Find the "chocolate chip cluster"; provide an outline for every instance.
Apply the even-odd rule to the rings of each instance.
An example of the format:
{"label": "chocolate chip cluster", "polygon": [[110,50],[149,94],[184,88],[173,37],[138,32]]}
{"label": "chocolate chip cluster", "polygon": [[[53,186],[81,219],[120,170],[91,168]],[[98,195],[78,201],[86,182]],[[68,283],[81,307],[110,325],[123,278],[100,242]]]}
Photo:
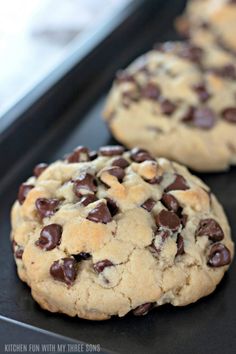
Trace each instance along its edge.
{"label": "chocolate chip cluster", "polygon": [[[213,97],[208,81],[207,75],[214,75],[225,81],[226,88],[232,90],[232,85],[227,83],[228,80],[233,82],[236,77],[236,69],[235,60],[231,64],[227,64],[220,66],[206,66],[204,62],[204,58],[207,54],[206,49],[189,42],[169,42],[154,46],[156,47],[151,56],[158,56],[158,53],[165,56],[165,62],[171,62],[171,56],[180,58],[189,61],[193,68],[193,74],[197,70],[199,78],[195,85],[188,84],[188,80],[187,75],[185,85],[190,90],[190,95],[195,95],[198,101],[197,105],[189,104],[179,118],[179,122],[199,129],[208,130],[213,128],[217,123],[221,119],[231,124],[236,124],[236,100],[234,105],[226,107],[219,111],[213,109],[212,105],[209,103]],[[132,104],[139,104],[144,100],[148,100],[159,107],[157,115],[165,115],[168,120],[180,111],[182,112],[183,103],[175,97],[177,93],[163,93],[161,78],[164,74],[167,80],[175,79],[170,72],[163,70],[163,64],[150,66],[148,62],[150,56],[143,57],[142,67],[137,65],[137,68],[132,70],[129,68],[117,74],[116,84],[121,87],[121,101],[124,109],[129,109]],[[188,98],[187,96],[184,104],[188,104]],[[111,118],[114,119],[115,110]],[[184,78],[185,77],[184,73],[180,73]],[[235,93],[236,96],[236,90],[234,87]]]}

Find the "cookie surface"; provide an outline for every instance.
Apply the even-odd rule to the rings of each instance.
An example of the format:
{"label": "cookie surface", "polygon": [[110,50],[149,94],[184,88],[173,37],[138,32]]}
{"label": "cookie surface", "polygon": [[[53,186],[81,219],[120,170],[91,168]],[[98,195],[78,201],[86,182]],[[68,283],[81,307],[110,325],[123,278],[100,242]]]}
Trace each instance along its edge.
{"label": "cookie surface", "polygon": [[31,287],[32,295],[41,307],[52,312],[62,312],[69,315],[94,320],[107,319],[114,315],[123,316],[132,310],[135,315],[144,315],[153,307],[167,303],[177,306],[187,305],[212,292],[220,281],[228,268],[233,257],[233,244],[228,223],[222,208],[207,186],[197,178],[190,174],[186,168],[162,158],[156,160],[146,151],[138,149],[124,152],[123,147],[102,147],[97,154],[81,146],[63,161],[58,161],[48,166],[41,164],[34,169],[35,175],[20,186],[18,198],[12,209],[12,241],[19,277]]}
{"label": "cookie surface", "polygon": [[104,116],[115,138],[130,148],[137,146],[149,149],[155,156],[162,156],[182,163],[195,170],[202,171],[214,171],[225,170],[232,164],[236,164],[236,80],[236,70],[234,57],[215,45],[207,49],[195,44],[187,42],[167,42],[139,58],[125,70],[119,73],[109,96],[105,107]]}
{"label": "cookie surface", "polygon": [[236,27],[236,0],[192,0],[188,2],[184,15],[177,20],[177,28],[180,32],[193,38],[199,36],[199,32],[204,35],[210,36],[212,40],[227,50],[236,53],[236,43],[235,39]]}

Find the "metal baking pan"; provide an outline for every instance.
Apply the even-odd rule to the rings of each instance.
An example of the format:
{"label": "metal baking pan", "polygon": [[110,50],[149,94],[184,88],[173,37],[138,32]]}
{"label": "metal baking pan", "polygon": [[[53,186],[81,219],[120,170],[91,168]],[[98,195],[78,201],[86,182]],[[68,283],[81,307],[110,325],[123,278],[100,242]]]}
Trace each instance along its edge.
{"label": "metal baking pan", "polygon": [[[236,292],[235,261],[215,293],[187,307],[177,308],[167,305],[157,308],[144,317],[136,317],[129,315],[122,319],[116,318],[103,322],[91,322],[58,314],[54,314],[41,310],[31,297],[29,288],[17,278],[9,237],[10,230],[9,211],[16,196],[18,185],[28,177],[37,162],[50,162],[62,156],[79,144],[86,145],[93,149],[106,144],[114,143],[108,131],[100,118],[105,96],[114,76],[116,70],[126,65],[138,55],[149,49],[154,42],[177,38],[172,26],[173,20],[183,9],[185,1],[152,0],[154,1],[135,1],[122,12],[117,23],[106,27],[105,32],[91,44],[89,49],[81,49],[70,57],[63,67],[15,107],[4,117],[0,120],[0,129],[6,128],[0,137],[0,257],[1,261],[0,278],[0,340],[3,352],[5,343],[26,343],[31,340],[36,343],[79,343],[100,344],[100,352],[135,353],[172,353],[176,354],[235,353],[236,347],[236,311],[235,302]],[[236,235],[236,168],[232,168],[228,173],[202,174],[201,178],[208,183],[223,205],[229,218],[233,234]],[[9,120],[12,124],[7,127]]]}

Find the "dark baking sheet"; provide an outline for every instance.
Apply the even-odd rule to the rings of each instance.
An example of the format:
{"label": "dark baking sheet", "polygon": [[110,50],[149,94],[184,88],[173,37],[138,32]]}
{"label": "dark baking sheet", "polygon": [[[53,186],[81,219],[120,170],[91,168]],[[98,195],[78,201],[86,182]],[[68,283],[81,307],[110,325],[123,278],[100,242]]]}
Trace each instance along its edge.
{"label": "dark baking sheet", "polygon": [[[105,352],[132,353],[170,353],[224,354],[236,353],[236,310],[235,303],[236,291],[235,262],[214,294],[192,305],[182,308],[175,308],[167,305],[156,309],[146,316],[138,318],[129,315],[122,319],[115,318],[105,322],[91,322],[58,314],[52,314],[42,310],[31,298],[30,289],[17,278],[9,237],[10,228],[9,219],[9,212],[16,195],[19,184],[30,175],[34,164],[43,161],[50,162],[62,156],[79,144],[84,144],[93,149],[105,144],[115,143],[100,118],[106,93],[116,69],[125,65],[137,55],[150,48],[152,43],[160,40],[177,38],[171,27],[172,20],[182,9],[185,1],[143,1],[131,11],[130,18],[132,29],[125,23],[112,34],[111,41],[107,41],[99,50],[95,50],[90,59],[104,70],[102,74],[90,67],[93,80],[84,79],[82,95],[73,94],[77,88],[82,89],[78,80],[81,70],[75,65],[73,90],[67,98],[68,83],[66,74],[60,85],[54,85],[49,97],[39,100],[19,118],[6,134],[1,137],[0,142],[0,286],[0,340],[2,347],[6,343],[25,343],[31,337],[33,343],[42,343],[80,341],[87,343],[100,344]],[[228,173],[200,175],[206,183],[208,183],[225,208],[232,228],[233,235],[236,235],[236,168],[232,168]],[[47,119],[49,110],[51,119],[49,124]],[[18,322],[6,321],[3,317],[17,321]],[[60,110],[55,104],[60,100]],[[27,323],[32,327],[23,327]],[[61,334],[66,337],[54,337]],[[108,52],[112,47],[113,53]]]}

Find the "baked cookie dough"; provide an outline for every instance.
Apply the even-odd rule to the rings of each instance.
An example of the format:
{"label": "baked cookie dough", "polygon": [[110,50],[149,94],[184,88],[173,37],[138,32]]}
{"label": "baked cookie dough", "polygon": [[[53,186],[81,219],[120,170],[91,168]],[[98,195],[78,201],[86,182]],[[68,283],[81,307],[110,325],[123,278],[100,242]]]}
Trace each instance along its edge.
{"label": "baked cookie dough", "polygon": [[168,42],[158,46],[153,50],[139,58],[126,69],[118,74],[108,98],[104,112],[104,117],[114,137],[129,148],[137,146],[148,149],[156,156],[162,156],[180,162],[197,171],[218,171],[228,169],[230,165],[236,163],[236,75],[235,62],[233,57],[216,46],[207,48],[188,42]]}
{"label": "baked cookie dough", "polygon": [[178,29],[182,34],[190,36],[192,38],[199,36],[198,32],[202,33],[202,36],[208,32],[208,36],[211,36],[212,40],[219,44],[223,48],[231,52],[236,53],[236,42],[235,38],[236,28],[236,0],[191,0],[188,4],[184,15],[177,20],[176,24]]}
{"label": "baked cookie dough", "polygon": [[145,315],[151,308],[167,303],[177,306],[187,305],[212,292],[220,281],[231,262],[234,250],[228,223],[222,208],[216,198],[202,181],[190,174],[186,168],[162,158],[155,159],[145,150],[136,148],[126,152],[122,146],[108,146],[100,148],[98,152],[90,151],[84,147],[79,147],[64,160],[58,161],[48,166],[44,164],[36,166],[33,176],[20,186],[17,200],[12,208],[12,231],[11,236],[19,277],[31,287],[33,297],[44,309],[92,320],[105,320],[114,315],[123,316],[131,311],[136,315]]}

